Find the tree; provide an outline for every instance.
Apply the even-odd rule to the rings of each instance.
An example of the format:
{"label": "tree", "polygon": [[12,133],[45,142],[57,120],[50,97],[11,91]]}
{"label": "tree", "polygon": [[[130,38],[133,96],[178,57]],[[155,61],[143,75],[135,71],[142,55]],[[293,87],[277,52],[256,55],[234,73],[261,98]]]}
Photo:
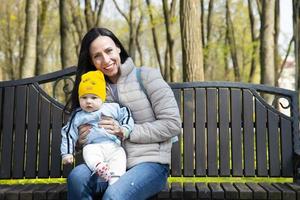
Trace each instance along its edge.
{"label": "tree", "polygon": [[300,1],[296,0],[293,0],[293,22],[294,38],[295,44],[294,42],[295,54],[296,67],[295,80],[295,87],[299,92],[300,88],[300,78],[299,80],[300,72]]}
{"label": "tree", "polygon": [[262,1],[262,13],[260,35],[260,55],[261,77],[261,83],[264,84],[274,86],[275,84],[275,63],[274,48],[275,42],[274,44],[275,38],[275,20],[274,22],[275,16],[275,0],[269,0],[267,1]]}
{"label": "tree", "polygon": [[44,49],[45,47],[43,40],[44,37],[43,36],[44,31],[46,22],[46,16],[49,3],[49,1],[45,0],[41,0],[43,1],[40,1],[39,9],[39,13],[37,27],[37,42],[36,46],[37,50],[36,63],[36,70],[35,74],[38,75],[43,74],[47,72],[47,67],[45,66],[44,59],[46,57],[46,53]]}
{"label": "tree", "polygon": [[26,0],[26,15],[25,34],[25,38],[23,54],[21,65],[21,77],[23,78],[27,77],[31,77],[35,75],[36,54],[37,29],[38,9],[38,1],[36,0]]}
{"label": "tree", "polygon": [[161,72],[165,79],[164,67],[163,67],[159,51],[159,47],[157,33],[155,26],[155,23],[152,11],[151,2],[150,0],[146,0],[148,10],[149,18],[150,16],[151,30],[152,36],[154,47],[155,53],[159,66]]}
{"label": "tree", "polygon": [[101,15],[105,0],[95,0],[94,2],[94,6],[92,6],[91,1],[92,0],[85,0],[85,5],[84,9],[85,17],[87,28],[89,30],[94,27],[96,27],[100,26],[101,22]]}
{"label": "tree", "polygon": [[175,72],[176,66],[175,67],[174,52],[174,46],[175,40],[172,34],[172,32],[173,34],[175,29],[175,25],[174,21],[176,13],[175,12],[176,4],[177,0],[172,0],[171,2],[171,6],[169,9],[169,5],[167,1],[163,0],[162,0],[164,17],[165,21],[166,37],[167,44],[165,60],[165,77],[167,81],[174,81],[176,76]]}
{"label": "tree", "polygon": [[[123,12],[116,1],[117,0],[113,0],[114,3],[116,8],[119,12],[124,18],[128,24],[129,26],[129,33],[128,48],[129,54],[134,61],[135,61],[135,56],[137,48],[136,43],[137,39],[135,38],[137,37],[136,33],[138,25],[138,21],[140,21],[138,18],[138,14],[139,14],[138,9],[137,9],[140,2],[137,0],[130,0],[129,11],[129,13],[127,14]],[[140,19],[142,16],[139,17]]]}
{"label": "tree", "polygon": [[[203,63],[203,57],[201,37],[201,33],[200,10],[200,1],[194,1],[180,0],[180,24],[181,30],[182,52],[183,78],[184,81],[200,81],[204,80]],[[194,20],[198,18],[200,20]]]}
{"label": "tree", "polygon": [[256,22],[252,5],[252,2],[254,1],[248,0],[248,10],[250,23],[251,35],[252,45],[253,43],[251,50],[251,63],[250,72],[248,80],[248,82],[253,82],[257,63],[256,62],[257,58],[258,42],[258,34],[255,29],[256,25]]}
{"label": "tree", "polygon": [[[211,78],[212,77],[213,69],[213,64],[209,62],[212,58],[211,51],[212,37],[211,37],[213,23],[212,25],[213,15],[214,0],[209,0],[208,13],[206,23],[206,42],[205,39],[201,39],[203,40],[205,54],[204,52],[204,71],[206,75]],[[201,23],[204,23],[203,19],[203,15],[201,18]],[[204,6],[202,6],[202,12],[204,12]],[[202,24],[202,28],[204,28],[203,26]],[[203,35],[202,37],[204,38]],[[203,32],[204,30],[201,32]],[[203,2],[202,3],[203,5]]]}
{"label": "tree", "polygon": [[232,60],[234,71],[234,73],[235,81],[239,81],[241,80],[239,63],[238,60],[237,50],[235,37],[233,25],[231,18],[230,9],[230,0],[227,0],[226,3],[226,23],[227,31],[226,38],[228,42]]}
{"label": "tree", "polygon": [[70,3],[69,5],[70,0],[60,0],[59,3],[60,23],[60,42],[61,46],[60,50],[61,64],[62,68],[64,68],[75,64],[74,57],[76,54],[73,49],[73,42],[71,32],[71,25],[70,21],[71,16],[70,9]]}

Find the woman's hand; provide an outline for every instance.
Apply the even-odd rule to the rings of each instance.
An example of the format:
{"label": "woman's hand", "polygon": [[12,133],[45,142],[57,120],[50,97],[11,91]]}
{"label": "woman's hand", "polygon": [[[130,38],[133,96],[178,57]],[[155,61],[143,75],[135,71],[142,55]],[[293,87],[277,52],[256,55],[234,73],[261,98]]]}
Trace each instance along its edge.
{"label": "woman's hand", "polygon": [[109,133],[117,136],[121,138],[122,139],[126,139],[124,138],[125,134],[125,128],[123,128],[119,125],[118,121],[117,121],[110,117],[104,116],[102,116],[102,120],[99,122],[99,126],[103,128]]}
{"label": "woman's hand", "polygon": [[77,144],[76,146],[80,148],[82,148],[82,147],[87,141],[87,135],[88,135],[90,131],[91,125],[85,124],[80,126],[79,126],[78,130],[79,134],[79,138],[78,139]]}

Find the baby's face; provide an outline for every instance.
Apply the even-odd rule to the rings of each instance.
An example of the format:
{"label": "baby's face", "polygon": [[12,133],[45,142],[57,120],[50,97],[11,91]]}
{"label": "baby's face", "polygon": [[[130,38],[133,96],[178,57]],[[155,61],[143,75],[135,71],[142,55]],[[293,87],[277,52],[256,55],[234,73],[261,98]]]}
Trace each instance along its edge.
{"label": "baby's face", "polygon": [[85,111],[88,112],[92,112],[100,109],[101,106],[103,102],[102,101],[97,95],[91,94],[87,94],[82,96],[79,98],[80,107]]}

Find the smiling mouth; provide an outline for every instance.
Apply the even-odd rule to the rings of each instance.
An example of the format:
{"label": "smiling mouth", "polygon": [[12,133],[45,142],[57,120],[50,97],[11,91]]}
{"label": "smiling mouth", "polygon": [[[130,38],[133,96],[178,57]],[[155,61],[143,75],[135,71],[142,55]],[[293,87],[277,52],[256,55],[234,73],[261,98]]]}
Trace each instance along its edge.
{"label": "smiling mouth", "polygon": [[103,69],[107,70],[111,69],[113,67],[114,63],[112,63],[108,65]]}

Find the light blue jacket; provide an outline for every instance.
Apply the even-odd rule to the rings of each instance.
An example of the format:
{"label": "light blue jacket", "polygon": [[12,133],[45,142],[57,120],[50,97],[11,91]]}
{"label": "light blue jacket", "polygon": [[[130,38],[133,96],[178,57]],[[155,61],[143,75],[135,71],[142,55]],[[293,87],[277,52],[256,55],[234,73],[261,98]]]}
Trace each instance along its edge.
{"label": "light blue jacket", "polygon": [[75,114],[72,120],[72,115],[70,118],[72,121],[67,123],[62,129],[61,133],[62,135],[61,150],[61,155],[69,154],[73,154],[75,145],[78,138],[78,127],[83,124],[88,124],[92,125],[90,132],[87,137],[87,141],[85,145],[87,144],[98,143],[111,140],[119,144],[121,143],[120,139],[114,135],[110,134],[104,129],[99,127],[98,123],[100,122],[102,116],[106,116],[111,117],[119,122],[120,126],[121,126],[127,129],[129,133],[133,130],[134,122],[131,113],[127,107],[121,107],[116,103],[104,103],[99,110],[92,112],[86,112],[81,109],[75,110]]}

